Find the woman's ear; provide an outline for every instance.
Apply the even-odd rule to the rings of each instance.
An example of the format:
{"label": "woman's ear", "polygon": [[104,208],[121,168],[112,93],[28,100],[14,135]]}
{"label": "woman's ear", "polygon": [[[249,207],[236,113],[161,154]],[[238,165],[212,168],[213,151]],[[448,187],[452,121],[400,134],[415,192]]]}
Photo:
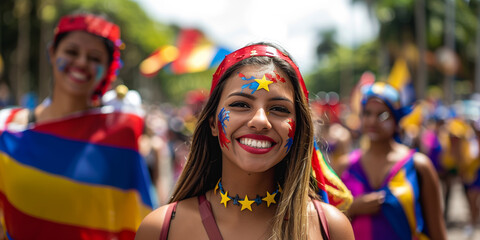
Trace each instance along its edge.
{"label": "woman's ear", "polygon": [[213,116],[212,115],[209,119],[209,125],[211,129],[211,131],[213,136],[218,136],[218,131],[217,124],[215,122],[215,117]]}

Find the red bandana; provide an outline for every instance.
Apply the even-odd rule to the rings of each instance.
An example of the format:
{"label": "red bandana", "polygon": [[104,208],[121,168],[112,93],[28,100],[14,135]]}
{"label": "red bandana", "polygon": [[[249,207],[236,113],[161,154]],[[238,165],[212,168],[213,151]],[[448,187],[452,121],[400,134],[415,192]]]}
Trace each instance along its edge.
{"label": "red bandana", "polygon": [[303,91],[305,96],[308,101],[308,92],[301,74],[298,67],[295,64],[287,55],[275,48],[271,46],[265,45],[251,45],[240,49],[226,56],[225,58],[219,66],[213,76],[211,88],[211,93],[218,83],[221,77],[225,72],[225,71],[231,67],[235,64],[243,60],[251,57],[260,56],[277,57],[282,59],[289,63],[293,67],[295,71],[300,85]]}

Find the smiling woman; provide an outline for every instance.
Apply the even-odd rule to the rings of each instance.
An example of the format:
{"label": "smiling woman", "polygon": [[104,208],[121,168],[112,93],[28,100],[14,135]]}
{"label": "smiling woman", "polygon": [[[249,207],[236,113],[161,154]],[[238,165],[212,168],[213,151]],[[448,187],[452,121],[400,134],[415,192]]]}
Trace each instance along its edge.
{"label": "smiling woman", "polygon": [[347,218],[334,207],[320,202],[313,186],[317,186],[315,180],[311,175],[311,161],[313,149],[313,124],[308,102],[308,93],[299,70],[286,51],[277,46],[267,43],[259,43],[247,46],[227,55],[213,76],[210,97],[198,120],[187,162],[175,188],[170,204],[156,210],[145,218],[137,232],[136,239],[186,239],[192,236],[198,239],[353,239],[353,234]]}
{"label": "smiling woman", "polygon": [[49,58],[53,75],[53,89],[50,98],[33,110],[19,108],[3,109],[0,113],[0,210],[2,214],[2,224],[9,239],[133,239],[135,232],[144,216],[152,210],[152,204],[148,189],[150,185],[144,161],[138,151],[138,140],[143,128],[143,118],[135,108],[128,111],[98,107],[96,103],[113,81],[120,66],[120,30],[117,25],[99,16],[91,14],[74,14],[62,17],[55,29],[53,42],[49,47]]}
{"label": "smiling woman", "polygon": [[381,82],[364,86],[363,90],[361,123],[362,131],[369,140],[369,144],[343,157],[336,168],[343,181],[353,194],[354,200],[347,213],[351,219],[356,239],[364,240],[377,239],[446,239],[446,231],[442,213],[439,182],[433,166],[427,156],[398,142],[399,122],[409,111],[409,106],[402,106],[399,92],[389,84]]}

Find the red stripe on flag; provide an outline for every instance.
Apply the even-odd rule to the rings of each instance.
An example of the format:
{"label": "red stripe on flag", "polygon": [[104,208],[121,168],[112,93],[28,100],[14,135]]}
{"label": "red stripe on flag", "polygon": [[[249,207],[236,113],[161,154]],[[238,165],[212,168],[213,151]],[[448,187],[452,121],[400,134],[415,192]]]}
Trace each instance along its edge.
{"label": "red stripe on flag", "polygon": [[128,230],[124,230],[117,232],[111,232],[103,230],[85,228],[76,226],[58,223],[30,216],[20,211],[10,203],[3,193],[0,193],[0,198],[4,214],[6,229],[9,235],[13,239],[69,239],[73,240],[77,239],[81,240],[90,239],[94,240],[113,239],[123,240],[124,239],[134,239],[135,235],[135,231]]}
{"label": "red stripe on flag", "polygon": [[142,134],[143,128],[143,119],[139,116],[135,114],[120,112],[112,112],[114,113],[102,114],[90,114],[65,120],[42,124],[34,127],[33,131],[49,134],[69,139],[88,142],[96,144],[107,145],[116,147],[120,147],[137,150],[138,148],[138,137]]}

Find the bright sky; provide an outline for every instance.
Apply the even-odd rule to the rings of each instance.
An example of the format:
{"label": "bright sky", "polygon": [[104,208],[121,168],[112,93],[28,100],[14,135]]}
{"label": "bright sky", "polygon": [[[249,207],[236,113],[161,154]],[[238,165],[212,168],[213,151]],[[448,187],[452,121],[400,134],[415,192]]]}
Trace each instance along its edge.
{"label": "bright sky", "polygon": [[377,24],[370,20],[365,6],[359,4],[351,5],[351,0],[231,0],[135,0],[143,7],[150,16],[162,22],[169,24],[176,24],[182,27],[192,27],[200,29],[212,40],[218,44],[234,50],[252,42],[263,41],[271,41],[279,44],[289,51],[299,66],[301,71],[305,73],[312,69],[315,63],[315,49],[320,40],[319,33],[323,30],[332,28],[337,30],[337,40],[344,45],[350,46],[374,38],[378,30]]}

